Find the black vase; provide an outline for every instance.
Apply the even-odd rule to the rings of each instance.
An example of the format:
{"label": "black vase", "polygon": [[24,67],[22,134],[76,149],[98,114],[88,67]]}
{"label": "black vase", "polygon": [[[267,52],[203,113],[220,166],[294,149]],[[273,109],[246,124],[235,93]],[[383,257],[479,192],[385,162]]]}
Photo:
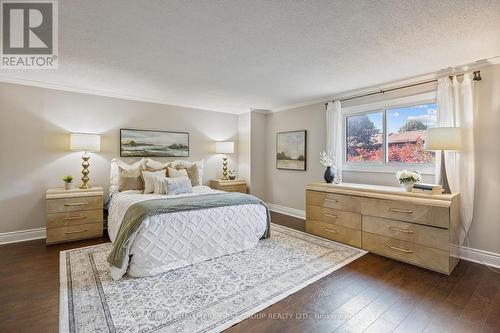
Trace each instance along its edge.
{"label": "black vase", "polygon": [[325,171],[324,175],[324,179],[326,182],[327,183],[332,183],[335,177],[335,172],[330,168],[332,167],[328,166]]}

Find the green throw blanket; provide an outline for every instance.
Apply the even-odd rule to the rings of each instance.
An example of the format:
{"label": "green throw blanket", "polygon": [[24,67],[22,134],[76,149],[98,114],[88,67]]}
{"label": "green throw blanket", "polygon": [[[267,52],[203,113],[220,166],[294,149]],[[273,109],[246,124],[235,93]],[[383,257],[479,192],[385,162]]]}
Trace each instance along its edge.
{"label": "green throw blanket", "polygon": [[110,264],[115,267],[121,268],[125,258],[128,254],[131,243],[131,239],[146,218],[157,215],[182,211],[199,210],[227,206],[233,206],[251,204],[259,204],[266,207],[267,219],[267,228],[265,233],[262,238],[270,238],[270,215],[269,210],[265,204],[259,199],[253,196],[246,194],[231,192],[233,193],[218,193],[195,196],[187,196],[175,198],[161,199],[153,199],[136,203],[129,207],[124,217],[112,250],[107,259]]}

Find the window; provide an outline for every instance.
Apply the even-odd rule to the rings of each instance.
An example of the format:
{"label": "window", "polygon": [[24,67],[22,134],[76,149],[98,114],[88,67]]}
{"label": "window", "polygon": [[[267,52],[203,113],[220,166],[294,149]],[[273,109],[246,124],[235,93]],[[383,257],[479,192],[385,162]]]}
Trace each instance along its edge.
{"label": "window", "polygon": [[435,154],[424,149],[424,145],[427,134],[427,129],[436,126],[437,107],[435,103],[427,103],[404,107],[390,108],[382,110],[345,116],[346,134],[346,161],[350,163],[363,164],[405,163],[418,164],[434,164]]}

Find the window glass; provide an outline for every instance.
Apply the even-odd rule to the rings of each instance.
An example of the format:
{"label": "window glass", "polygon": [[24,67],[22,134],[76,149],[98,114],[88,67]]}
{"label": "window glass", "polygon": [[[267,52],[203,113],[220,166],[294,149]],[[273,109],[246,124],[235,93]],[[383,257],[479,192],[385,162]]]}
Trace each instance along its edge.
{"label": "window glass", "polygon": [[347,161],[352,162],[381,162],[384,160],[383,151],[383,111],[358,115],[348,116],[346,120],[346,141]]}
{"label": "window glass", "polygon": [[427,135],[427,129],[435,127],[437,118],[437,105],[433,103],[414,106],[391,109],[386,110],[387,158],[387,162],[414,163],[434,163],[436,153],[424,150],[424,145]]}

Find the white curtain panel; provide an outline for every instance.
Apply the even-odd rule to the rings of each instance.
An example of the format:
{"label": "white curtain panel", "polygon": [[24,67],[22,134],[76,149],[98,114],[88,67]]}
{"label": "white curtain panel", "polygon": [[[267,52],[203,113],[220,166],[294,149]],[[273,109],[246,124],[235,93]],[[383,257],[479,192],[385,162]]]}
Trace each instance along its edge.
{"label": "white curtain panel", "polygon": [[[459,81],[455,75],[451,80],[448,76],[438,80],[437,102],[438,106],[438,112],[437,127],[458,127],[462,128],[462,148],[460,152],[445,152],[446,166],[446,170],[451,191],[460,193],[460,211],[462,227],[460,241],[462,245],[473,219],[475,188],[475,165],[474,142],[474,131],[473,127],[474,123],[473,82],[471,73],[465,73],[462,81]],[[436,154],[436,182],[440,182],[441,176],[440,172],[441,160],[439,154]]]}
{"label": "white curtain panel", "polygon": [[326,147],[327,151],[332,153],[335,157],[336,182],[341,182],[342,180],[343,144],[343,131],[342,129],[343,123],[341,107],[341,102],[337,100],[337,101],[327,103],[326,118],[326,132],[327,136],[326,141]]}

